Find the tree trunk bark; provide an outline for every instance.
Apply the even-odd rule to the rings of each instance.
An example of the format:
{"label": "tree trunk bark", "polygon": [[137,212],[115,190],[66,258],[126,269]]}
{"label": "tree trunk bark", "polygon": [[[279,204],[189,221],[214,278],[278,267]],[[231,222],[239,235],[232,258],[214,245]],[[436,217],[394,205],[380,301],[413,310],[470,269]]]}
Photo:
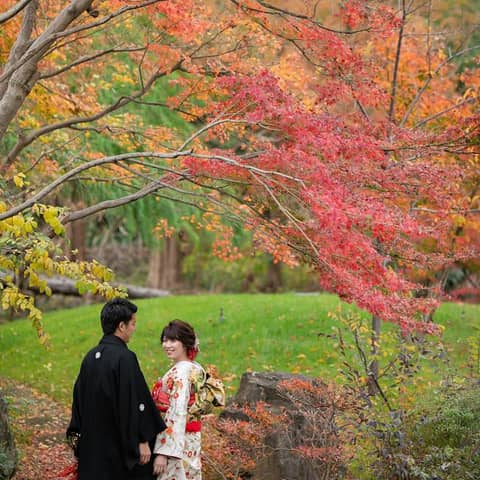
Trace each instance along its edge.
{"label": "tree trunk bark", "polygon": [[155,289],[174,290],[179,284],[181,276],[181,268],[182,260],[184,256],[180,250],[180,242],[176,235],[165,239],[162,250],[156,249],[151,251],[150,256],[149,271],[147,279],[147,286]]}
{"label": "tree trunk bark", "polygon": [[10,479],[14,474],[17,464],[17,453],[15,443],[9,426],[7,404],[0,392],[0,479]]}
{"label": "tree trunk bark", "polygon": [[[91,5],[92,0],[77,0],[64,8],[42,33],[28,45],[28,48],[21,50],[25,59],[24,63],[16,69],[11,69],[13,73],[5,78],[1,86],[3,94],[0,100],[0,139],[4,135],[11,121],[15,116],[20,108],[23,104],[25,99],[39,78],[38,63],[46,52],[56,40],[55,34],[63,31],[68,26]],[[25,16],[35,16],[38,6],[38,2],[33,2],[25,9]],[[24,23],[25,29],[31,29],[30,24],[32,20]],[[4,162],[2,166],[4,170],[9,164]],[[29,40],[30,35],[28,35],[25,40]]]}
{"label": "tree trunk bark", "polygon": [[75,254],[69,253],[69,258],[74,259],[80,261],[86,261],[86,223],[85,219],[81,219],[66,225],[66,234],[70,241],[70,249],[76,252]]}
{"label": "tree trunk bark", "polygon": [[264,291],[268,292],[275,293],[281,288],[283,284],[282,271],[282,267],[280,262],[274,262],[273,257],[269,259],[266,282],[264,287]]}

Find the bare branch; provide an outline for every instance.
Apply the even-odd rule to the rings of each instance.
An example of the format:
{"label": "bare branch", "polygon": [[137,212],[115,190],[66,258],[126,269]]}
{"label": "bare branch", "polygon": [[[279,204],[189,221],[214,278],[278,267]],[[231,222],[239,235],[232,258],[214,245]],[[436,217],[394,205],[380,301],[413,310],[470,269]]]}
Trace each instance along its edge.
{"label": "bare branch", "polygon": [[[0,84],[8,79],[8,85],[3,94],[0,101],[0,139],[4,135],[11,121],[14,117],[34,86],[39,75],[37,65],[58,32],[63,30],[80,15],[91,5],[92,0],[74,0],[58,14],[58,16],[52,21],[41,35],[34,41],[29,46],[21,56],[0,78]],[[36,9],[37,3],[36,0],[28,5]]]}
{"label": "bare branch", "polygon": [[145,197],[162,188],[164,188],[169,185],[158,180],[146,186],[134,193],[129,195],[111,200],[104,201],[83,209],[81,209],[66,215],[60,219],[64,225],[65,224],[87,217],[108,209],[117,208],[121,206],[135,201]]}
{"label": "bare branch", "polygon": [[41,35],[35,41],[30,47],[24,56],[23,56],[13,65],[0,76],[0,82],[9,77],[24,64],[33,59],[38,61],[51,44],[59,39],[97,27],[108,23],[114,18],[132,10],[136,10],[152,4],[166,0],[152,0],[146,1],[140,4],[123,7],[98,21],[70,29],[64,29],[74,20],[87,9],[92,0],[75,0],[70,6],[65,8]]}
{"label": "bare branch", "polygon": [[114,12],[113,12],[99,20],[88,24],[72,28],[56,34],[54,40],[72,35],[81,32],[92,29],[96,27],[104,25],[108,23],[113,19],[122,15],[127,12],[136,10],[141,9],[156,3],[167,1],[168,0],[146,0],[141,3],[136,4],[123,7]]}
{"label": "bare branch", "polygon": [[[128,97],[124,96],[120,97],[116,102],[99,112],[88,117],[76,117],[53,124],[46,125],[36,130],[32,131],[29,135],[18,140],[16,144],[4,159],[0,167],[0,171],[5,171],[23,149],[40,137],[44,135],[63,128],[70,128],[76,125],[95,121],[123,107],[135,99],[141,97],[150,89],[157,79],[171,72],[158,72],[152,76],[144,87]],[[172,71],[177,70],[181,63],[181,61],[173,67]]]}
{"label": "bare branch", "polygon": [[457,209],[450,211],[441,210],[423,207],[412,207],[411,210],[414,211],[437,214],[443,214],[447,213],[452,214],[466,214],[464,215],[471,214],[480,213],[480,208],[466,209]]}
{"label": "bare branch", "polygon": [[45,73],[39,76],[39,80],[42,80],[54,77],[69,70],[78,66],[92,61],[112,53],[138,52],[139,51],[145,50],[145,47],[133,47],[129,48],[125,47],[126,48],[113,48],[101,51],[96,53],[92,55],[80,57],[75,61],[70,64],[59,69],[55,71]]}
{"label": "bare branch", "polygon": [[216,160],[220,160],[226,163],[248,170],[253,173],[264,175],[271,175],[276,176],[296,182],[303,184],[303,180],[299,178],[277,171],[260,169],[260,168],[249,165],[243,164],[231,158],[219,155],[206,155],[191,153],[190,156],[197,158]]}
{"label": "bare branch", "polygon": [[213,128],[216,126],[227,123],[250,124],[250,125],[253,123],[246,120],[221,119],[220,119],[219,120],[215,120],[209,123],[197,131],[188,138],[184,142],[179,149],[181,152],[185,148],[197,138],[208,130]]}
{"label": "bare branch", "polygon": [[15,16],[31,2],[33,0],[20,0],[18,3],[13,6],[7,11],[1,14],[0,15],[0,24],[7,22],[9,20]]}
{"label": "bare branch", "polygon": [[[422,86],[417,92],[416,96],[409,105],[401,122],[399,126],[404,126],[405,122],[407,121],[413,110],[421,98],[423,94],[428,87],[430,83],[436,76],[442,68],[456,58],[472,51],[479,49],[480,45],[475,45],[477,46],[470,47],[457,52],[451,55],[446,59],[439,65],[437,67],[434,72],[429,75]],[[415,128],[429,121],[434,117],[437,118],[437,114],[417,124]]]}
{"label": "bare branch", "polygon": [[250,11],[255,13],[259,13],[267,15],[285,17],[285,16],[302,20],[305,20],[322,29],[333,33],[347,35],[352,35],[363,32],[367,32],[372,29],[369,27],[363,29],[353,30],[340,30],[328,27],[315,20],[313,16],[304,15],[272,5],[262,0],[258,0],[258,3],[263,6],[266,10],[263,10],[251,7],[242,4],[237,0],[230,0],[233,4],[245,11]]}
{"label": "bare branch", "polygon": [[405,4],[405,0],[402,0],[402,16],[401,25],[399,31],[396,51],[392,83],[391,87],[390,102],[388,113],[388,118],[390,122],[394,121],[395,110],[396,94],[398,83],[398,77],[400,58],[405,25],[407,16],[407,10]]}
{"label": "bare branch", "polygon": [[199,120],[200,118],[199,116],[180,108],[174,107],[173,108],[163,102],[159,102],[142,100],[133,99],[132,102],[133,103],[140,105],[152,106],[156,106],[163,107],[176,112],[183,114],[187,116],[192,117],[193,120]]}
{"label": "bare branch", "polygon": [[414,129],[416,129],[431,121],[432,121],[450,112],[467,104],[473,104],[478,102],[478,98],[467,98],[462,101],[451,106],[426,118],[414,125]]}
{"label": "bare branch", "polygon": [[320,252],[317,247],[315,243],[308,235],[304,229],[300,224],[301,222],[293,216],[289,210],[280,202],[271,188],[260,178],[253,172],[251,173],[256,179],[264,188],[268,193],[282,213],[294,224],[296,228],[307,242],[314,253],[316,262],[324,267],[328,271],[332,270],[331,266],[321,257]]}
{"label": "bare branch", "polygon": [[138,158],[158,158],[169,159],[181,156],[191,155],[191,151],[177,152],[168,153],[146,152],[135,152],[105,157],[87,162],[79,166],[60,176],[47,186],[30,198],[19,205],[7,211],[0,214],[0,221],[11,217],[31,207],[57,188],[59,186],[71,178],[82,172],[97,166],[120,162]]}

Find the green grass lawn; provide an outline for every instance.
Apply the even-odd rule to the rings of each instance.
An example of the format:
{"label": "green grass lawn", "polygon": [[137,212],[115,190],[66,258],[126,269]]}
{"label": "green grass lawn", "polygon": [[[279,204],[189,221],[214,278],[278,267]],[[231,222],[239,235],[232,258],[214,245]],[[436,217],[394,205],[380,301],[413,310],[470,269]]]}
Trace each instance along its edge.
{"label": "green grass lawn", "polygon": [[[327,313],[337,309],[341,302],[333,295],[305,295],[284,294],[280,295],[218,295],[180,296],[135,301],[139,307],[137,329],[129,347],[136,352],[148,382],[151,383],[169,367],[161,348],[159,337],[162,328],[171,319],[180,318],[193,324],[200,338],[200,353],[198,360],[202,363],[216,365],[226,384],[229,394],[233,394],[243,373],[249,370],[287,371],[336,379],[340,363],[334,343],[319,337],[318,333],[331,333],[334,322]],[[20,320],[0,325],[0,376],[12,378],[35,387],[58,401],[69,404],[73,384],[84,354],[102,338],[99,317],[101,304],[52,312],[45,315],[45,327],[51,338],[51,348],[47,351],[39,344],[34,330],[28,321]],[[456,364],[461,365],[467,354],[467,338],[477,335],[480,316],[480,306],[444,304],[436,314],[435,321],[446,326],[444,339]],[[219,323],[220,309],[223,309],[225,320]],[[384,330],[389,334],[394,328],[389,326]],[[352,308],[345,304],[344,309]]]}

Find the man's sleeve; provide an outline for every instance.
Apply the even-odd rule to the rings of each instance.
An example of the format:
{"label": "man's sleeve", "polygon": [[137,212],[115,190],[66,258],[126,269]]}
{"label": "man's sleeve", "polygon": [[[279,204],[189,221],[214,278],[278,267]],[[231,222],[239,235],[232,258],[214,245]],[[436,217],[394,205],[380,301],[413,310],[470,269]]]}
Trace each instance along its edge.
{"label": "man's sleeve", "polygon": [[138,443],[152,440],[166,427],[155,406],[134,352],[129,351],[127,355],[123,355],[119,362],[118,382],[119,380],[117,420],[123,449],[125,456],[127,468],[131,469],[139,460]]}
{"label": "man's sleeve", "polygon": [[73,451],[78,458],[78,447],[79,437],[81,430],[81,411],[80,407],[81,399],[81,383],[82,385],[81,377],[82,369],[80,372],[75,382],[73,393],[73,397],[71,411],[71,417],[69,425],[67,429],[66,434],[67,440]]}

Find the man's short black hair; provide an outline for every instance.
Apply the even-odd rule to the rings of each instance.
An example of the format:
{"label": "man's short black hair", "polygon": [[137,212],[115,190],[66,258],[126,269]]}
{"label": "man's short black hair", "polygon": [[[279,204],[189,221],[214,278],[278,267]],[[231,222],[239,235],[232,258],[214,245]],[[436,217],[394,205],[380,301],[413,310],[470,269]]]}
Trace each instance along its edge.
{"label": "man's short black hair", "polygon": [[102,329],[104,334],[113,334],[121,322],[128,323],[131,319],[138,309],[136,305],[124,298],[114,298],[106,303],[103,307],[101,313],[101,321]]}

